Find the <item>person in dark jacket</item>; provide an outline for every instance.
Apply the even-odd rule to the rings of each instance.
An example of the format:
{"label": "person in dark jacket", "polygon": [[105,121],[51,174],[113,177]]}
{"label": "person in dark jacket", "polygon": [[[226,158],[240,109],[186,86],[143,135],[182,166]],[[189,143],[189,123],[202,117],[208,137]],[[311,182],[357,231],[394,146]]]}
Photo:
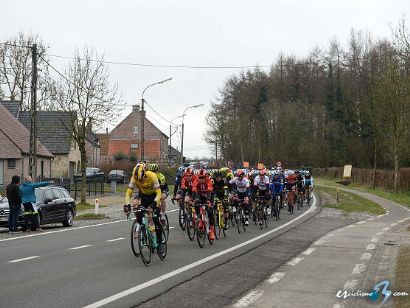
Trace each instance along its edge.
{"label": "person in dark jacket", "polygon": [[9,232],[12,233],[18,232],[18,218],[20,214],[21,203],[22,203],[21,195],[19,186],[20,182],[20,177],[16,175],[12,177],[11,183],[7,186],[6,191],[7,198],[9,203],[9,219],[8,224],[9,228]]}
{"label": "person in dark jacket", "polygon": [[39,218],[36,203],[35,188],[42,187],[54,184],[54,181],[49,181],[34,183],[31,176],[25,177],[25,181],[20,187],[22,198],[22,203],[24,207],[26,222],[31,221],[31,231],[35,231],[40,228],[39,223]]}

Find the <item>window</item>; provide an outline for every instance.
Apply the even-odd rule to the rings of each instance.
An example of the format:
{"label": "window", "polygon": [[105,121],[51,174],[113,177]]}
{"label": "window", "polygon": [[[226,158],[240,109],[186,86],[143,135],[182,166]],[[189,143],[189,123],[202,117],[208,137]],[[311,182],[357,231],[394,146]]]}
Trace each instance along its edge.
{"label": "window", "polygon": [[58,199],[64,198],[63,197],[61,193],[60,190],[56,189],[52,189],[53,195],[53,200]]}
{"label": "window", "polygon": [[138,126],[135,126],[134,129],[134,133],[137,134],[138,134]]}
{"label": "window", "polygon": [[138,149],[138,144],[131,144],[131,149]]}
{"label": "window", "polygon": [[8,169],[15,169],[16,167],[16,159],[8,159]]}
{"label": "window", "polygon": [[71,198],[71,197],[68,192],[64,189],[60,189],[60,191],[64,197],[65,198]]}

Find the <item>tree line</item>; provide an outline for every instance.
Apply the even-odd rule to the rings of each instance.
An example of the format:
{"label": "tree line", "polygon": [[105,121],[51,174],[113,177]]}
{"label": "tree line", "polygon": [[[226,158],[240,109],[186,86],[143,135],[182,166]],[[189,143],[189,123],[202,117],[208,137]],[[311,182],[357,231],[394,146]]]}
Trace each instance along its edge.
{"label": "tree line", "polygon": [[401,20],[397,25],[391,28],[391,38],[374,40],[369,32],[352,30],[346,48],[334,38],[327,49],[314,48],[307,57],[300,58],[281,54],[268,72],[258,68],[247,70],[229,78],[221,88],[220,93],[207,117],[208,128],[204,139],[215,149],[216,154],[224,160],[259,162],[272,163],[280,159],[286,166],[299,167],[305,165],[320,167],[340,166],[349,163],[356,167],[372,168],[393,168],[397,171],[401,166],[410,166],[410,151],[408,146],[410,139],[410,36],[405,21]]}

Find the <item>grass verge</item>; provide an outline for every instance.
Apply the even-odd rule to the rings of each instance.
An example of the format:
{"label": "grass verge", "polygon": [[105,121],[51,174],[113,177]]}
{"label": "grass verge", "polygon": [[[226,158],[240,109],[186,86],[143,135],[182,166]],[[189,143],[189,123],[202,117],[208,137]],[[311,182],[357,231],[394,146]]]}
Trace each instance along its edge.
{"label": "grass verge", "polygon": [[351,193],[340,190],[338,193],[337,188],[332,188],[317,186],[315,186],[315,191],[322,193],[326,193],[330,195],[336,200],[338,194],[339,203],[335,204],[327,204],[323,206],[326,207],[338,209],[342,210],[346,212],[367,212],[371,214],[378,215],[385,214],[385,209],[376,203]]}
{"label": "grass verge", "polygon": [[[400,292],[405,292],[410,293],[410,246],[408,245],[406,246],[401,246],[400,248],[399,255],[395,270],[396,274],[394,290],[397,292],[402,291]],[[395,307],[409,307],[409,295],[405,296],[394,296]]]}
{"label": "grass verge", "polygon": [[[81,202],[77,204],[76,205],[76,211],[79,212],[85,210],[94,209],[95,207],[95,205],[94,204],[90,204],[86,202],[85,203],[81,203]],[[101,205],[101,203],[99,207],[105,207],[105,205]]]}
{"label": "grass verge", "polygon": [[353,189],[360,191],[367,192],[376,195],[385,199],[393,201],[405,206],[410,207],[410,191],[404,192],[395,193],[391,192],[378,188],[373,189],[353,182],[347,186],[342,185],[336,182],[340,180],[320,178],[315,178],[315,183],[318,184],[328,185],[338,187],[345,187]]}
{"label": "grass verge", "polygon": [[76,218],[78,220],[97,219],[102,219],[109,218],[104,214],[98,214],[90,213],[86,213],[85,214],[77,215]]}

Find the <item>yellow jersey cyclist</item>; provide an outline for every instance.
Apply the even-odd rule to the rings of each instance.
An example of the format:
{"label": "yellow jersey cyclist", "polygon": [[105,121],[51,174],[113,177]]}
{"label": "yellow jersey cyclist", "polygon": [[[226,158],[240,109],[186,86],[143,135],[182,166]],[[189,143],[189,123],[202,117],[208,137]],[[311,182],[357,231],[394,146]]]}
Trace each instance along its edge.
{"label": "yellow jersey cyclist", "polygon": [[161,216],[161,220],[165,221],[166,220],[165,216],[166,208],[166,204],[165,200],[168,196],[169,190],[167,182],[165,177],[162,173],[158,172],[158,165],[156,164],[149,164],[146,166],[146,170],[154,172],[156,174],[159,181],[161,192],[161,199],[160,206]]}
{"label": "yellow jersey cyclist", "polygon": [[[161,201],[161,191],[159,181],[157,175],[151,171],[147,171],[144,163],[139,163],[133,170],[131,179],[125,197],[125,203],[130,205],[130,201],[134,188],[137,192],[132,203],[133,207],[137,207],[142,204],[145,208],[151,207],[154,213],[153,217],[158,243],[163,243],[162,242],[162,231],[159,219],[160,210],[159,205]],[[142,217],[138,211],[136,217],[139,224],[142,224]],[[158,253],[163,253],[165,247],[161,244],[158,247]]]}

